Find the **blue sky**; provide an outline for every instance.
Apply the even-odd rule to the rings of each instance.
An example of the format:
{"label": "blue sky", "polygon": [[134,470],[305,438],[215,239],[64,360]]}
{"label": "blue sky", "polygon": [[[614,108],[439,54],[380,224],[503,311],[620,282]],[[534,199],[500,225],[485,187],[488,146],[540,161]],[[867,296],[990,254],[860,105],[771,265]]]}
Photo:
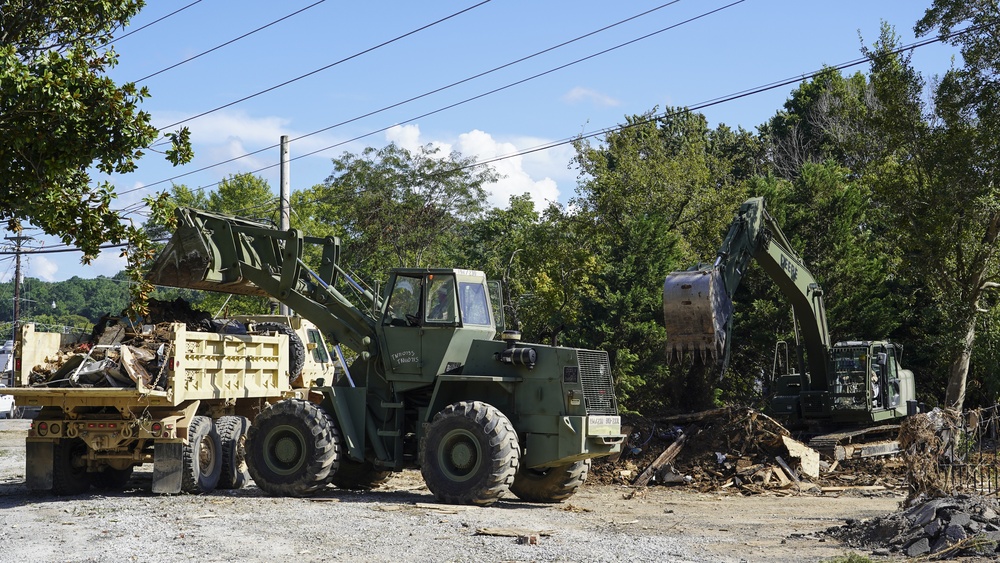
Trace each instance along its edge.
{"label": "blue sky", "polygon": [[[137,80],[153,94],[142,105],[158,127],[189,126],[196,155],[190,164],[175,169],[151,151],[133,174],[110,178],[120,195],[116,207],[132,209],[141,198],[176,184],[207,189],[232,173],[254,171],[278,189],[279,136],[291,136],[291,184],[293,192],[322,182],[332,172],[331,157],[393,142],[410,149],[428,143],[483,159],[510,154],[624,123],[625,117],[668,106],[690,106],[860,58],[861,41],[872,44],[883,20],[894,26],[905,44],[914,41],[912,28],[931,1],[883,0],[823,2],[796,0],[707,0],[598,2],[589,0],[514,1],[440,0],[436,2],[381,2],[202,0],[158,22],[193,1],[150,2],[114,44],[121,63],[109,73],[119,83]],[[511,194],[530,193],[540,207],[547,199],[565,203],[574,193],[578,174],[570,166],[572,149],[566,145],[494,163],[505,179],[491,187],[490,203],[503,206]],[[114,274],[124,266],[113,249],[89,266],[79,265],[79,253],[34,253],[25,260],[25,275],[49,281]],[[794,85],[702,109],[710,123],[753,130],[780,109]],[[938,44],[915,50],[913,64],[929,78],[948,69],[953,50]],[[0,281],[12,278],[11,258],[0,255]],[[33,247],[60,249],[60,241],[39,235]],[[207,51],[282,18],[286,19],[212,51]],[[593,32],[645,12],[649,13],[598,33]]]}

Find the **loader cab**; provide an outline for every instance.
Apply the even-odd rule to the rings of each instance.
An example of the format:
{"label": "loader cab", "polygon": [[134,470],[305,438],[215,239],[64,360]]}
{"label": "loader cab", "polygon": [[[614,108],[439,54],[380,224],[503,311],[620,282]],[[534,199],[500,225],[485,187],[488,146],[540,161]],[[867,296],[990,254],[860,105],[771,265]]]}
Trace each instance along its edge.
{"label": "loader cab", "polygon": [[391,272],[387,285],[379,331],[385,344],[381,347],[385,362],[391,372],[388,376],[390,380],[428,383],[439,374],[461,374],[473,340],[491,340],[497,332],[489,287],[484,273],[480,271],[452,269],[396,269]]}

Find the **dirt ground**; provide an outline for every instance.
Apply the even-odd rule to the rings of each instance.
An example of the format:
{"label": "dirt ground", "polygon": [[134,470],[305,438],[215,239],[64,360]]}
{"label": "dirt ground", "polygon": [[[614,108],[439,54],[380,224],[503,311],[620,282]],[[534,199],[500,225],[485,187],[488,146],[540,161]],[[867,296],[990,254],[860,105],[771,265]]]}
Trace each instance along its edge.
{"label": "dirt ground", "polygon": [[[851,552],[846,547],[815,534],[850,519],[866,519],[894,512],[902,498],[898,493],[778,496],[700,493],[684,487],[634,489],[619,485],[587,485],[566,503],[539,506],[506,499],[491,508],[437,506],[415,470],[398,474],[379,490],[360,492],[327,489],[313,499],[271,498],[252,485],[238,491],[220,491],[206,496],[157,496],[150,493],[151,470],[138,470],[124,492],[63,497],[30,492],[24,486],[24,442],[29,420],[0,420],[0,561],[255,561],[296,559],[302,561],[724,561],[820,561]],[[505,528],[521,535],[538,534],[537,544],[521,545],[516,537],[491,535]]]}

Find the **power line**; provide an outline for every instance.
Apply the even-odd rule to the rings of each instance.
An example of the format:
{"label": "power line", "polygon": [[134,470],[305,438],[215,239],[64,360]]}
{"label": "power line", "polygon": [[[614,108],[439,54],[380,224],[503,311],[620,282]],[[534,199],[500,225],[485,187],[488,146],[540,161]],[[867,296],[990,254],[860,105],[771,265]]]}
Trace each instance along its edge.
{"label": "power line", "polygon": [[203,0],[195,0],[195,1],[153,21],[115,38],[107,43],[108,45],[112,44],[120,40],[160,22],[201,2]]}
{"label": "power line", "polygon": [[439,24],[479,7],[492,0],[484,0],[474,5],[396,37],[317,69],[297,77],[278,84],[239,99],[168,125],[159,130],[163,131],[237,104],[282,87],[318,73],[368,53]]}
{"label": "power line", "polygon": [[294,16],[318,5],[326,1],[320,0],[314,3],[289,14],[230,40],[186,59],[136,80],[134,82],[142,82],[205,55],[236,42]]}
{"label": "power line", "polygon": [[[369,117],[470,81],[541,55],[646,15],[681,1],[673,0],[664,4],[537,52],[430,91],[338,123],[292,138],[291,143]],[[648,38],[715,13],[746,1],[738,0],[729,4],[616,46],[479,95],[365,134],[291,159],[296,160],[346,144],[384,131],[399,124],[408,123],[458,106],[546,75]],[[169,182],[276,148],[279,145],[271,145],[254,151],[145,185],[121,192],[120,196]],[[273,167],[269,166],[250,172],[254,173]],[[196,188],[200,191],[217,183]]]}

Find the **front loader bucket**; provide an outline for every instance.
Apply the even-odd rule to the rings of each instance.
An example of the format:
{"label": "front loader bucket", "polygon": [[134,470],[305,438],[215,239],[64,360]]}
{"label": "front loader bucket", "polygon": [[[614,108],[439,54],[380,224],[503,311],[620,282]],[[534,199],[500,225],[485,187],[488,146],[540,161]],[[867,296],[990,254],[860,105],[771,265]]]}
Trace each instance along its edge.
{"label": "front loader bucket", "polygon": [[253,252],[242,238],[233,234],[233,220],[205,212],[197,212],[183,208],[177,208],[177,230],[150,267],[147,277],[151,283],[157,285],[247,295],[268,296],[265,292],[242,277],[238,263],[237,245],[241,245],[240,251],[244,254]]}
{"label": "front loader bucket", "polygon": [[674,272],[667,276],[664,286],[663,304],[667,341],[668,356],[671,363],[680,363],[687,351],[707,365],[709,356],[715,363],[724,353],[727,334],[727,324],[732,313],[732,302],[724,288],[718,268],[701,270]]}

